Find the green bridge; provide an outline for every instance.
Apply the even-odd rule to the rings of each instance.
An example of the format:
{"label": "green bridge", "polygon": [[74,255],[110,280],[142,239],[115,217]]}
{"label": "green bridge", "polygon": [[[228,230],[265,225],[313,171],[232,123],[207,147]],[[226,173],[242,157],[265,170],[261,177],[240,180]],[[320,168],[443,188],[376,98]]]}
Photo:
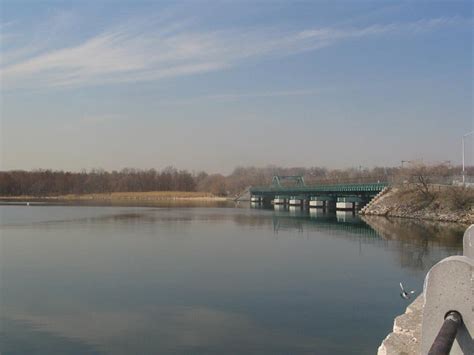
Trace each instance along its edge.
{"label": "green bridge", "polygon": [[[388,182],[360,183],[324,184],[316,185],[312,186],[306,185],[302,176],[274,176],[272,180],[271,186],[263,187],[254,187],[250,188],[250,194],[254,197],[260,198],[262,202],[269,202],[274,199],[279,197],[284,198],[297,198],[305,200],[317,199],[318,197],[325,198],[329,197],[342,200],[350,198],[360,199],[360,201],[367,202],[386,187],[388,186]],[[283,186],[282,181],[290,181],[294,184],[290,186]]]}

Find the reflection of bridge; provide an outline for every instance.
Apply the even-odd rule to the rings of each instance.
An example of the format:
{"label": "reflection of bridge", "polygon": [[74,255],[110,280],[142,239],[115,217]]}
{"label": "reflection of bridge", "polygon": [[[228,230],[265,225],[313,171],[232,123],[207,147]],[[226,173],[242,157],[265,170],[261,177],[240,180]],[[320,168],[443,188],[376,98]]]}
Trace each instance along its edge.
{"label": "reflection of bridge", "polygon": [[[367,203],[372,198],[389,185],[385,182],[365,183],[337,184],[307,186],[304,182],[303,178],[299,176],[274,176],[270,187],[253,187],[249,189],[252,197],[251,201],[269,203],[278,196],[284,201],[291,199],[297,199],[300,201],[307,201],[321,197],[325,198],[330,197],[334,199],[340,198],[352,198],[363,203]],[[290,186],[283,186],[282,181],[290,181],[294,184]]]}
{"label": "reflection of bridge", "polygon": [[462,252],[462,244],[460,244],[459,237],[463,231],[463,226],[452,225],[448,227],[440,228],[438,224],[408,219],[390,219],[375,216],[369,217],[359,215],[350,211],[338,211],[328,212],[321,209],[305,209],[282,206],[275,206],[275,209],[261,204],[254,204],[250,207],[274,212],[270,214],[245,215],[245,220],[239,220],[239,224],[252,225],[271,225],[275,234],[286,233],[294,233],[310,235],[314,233],[322,233],[334,237],[352,240],[360,245],[370,245],[375,247],[388,248],[395,258],[396,263],[402,267],[415,271],[427,272],[430,267],[441,259],[453,254]]}
{"label": "reflection of bridge", "polygon": [[342,212],[350,215],[340,219],[338,215],[334,214],[318,214],[311,212],[308,213],[304,211],[291,211],[285,210],[283,211],[275,211],[273,215],[273,227],[275,232],[282,230],[297,230],[301,232],[305,229],[310,230],[329,232],[341,232],[359,235],[360,236],[377,239],[382,241],[376,231],[358,217],[349,212]]}

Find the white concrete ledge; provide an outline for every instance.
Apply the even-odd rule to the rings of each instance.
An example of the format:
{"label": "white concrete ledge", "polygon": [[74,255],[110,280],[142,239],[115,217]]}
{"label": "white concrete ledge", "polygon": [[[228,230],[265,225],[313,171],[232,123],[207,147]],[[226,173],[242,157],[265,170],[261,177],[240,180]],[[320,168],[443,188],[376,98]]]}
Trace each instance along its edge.
{"label": "white concrete ledge", "polygon": [[405,313],[395,318],[393,330],[383,341],[378,350],[378,355],[416,355],[420,353],[421,345],[421,334],[422,314],[424,299],[422,294],[420,294],[413,303],[408,306]]}

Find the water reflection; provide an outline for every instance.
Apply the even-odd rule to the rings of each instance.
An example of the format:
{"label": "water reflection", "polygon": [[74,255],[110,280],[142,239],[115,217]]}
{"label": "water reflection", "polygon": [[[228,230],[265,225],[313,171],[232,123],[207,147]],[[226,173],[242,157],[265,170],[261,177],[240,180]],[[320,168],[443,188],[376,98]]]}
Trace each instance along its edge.
{"label": "water reflection", "polygon": [[[305,231],[323,231],[330,234],[336,233],[340,236],[346,236],[352,239],[355,233],[362,238],[357,241],[364,243],[369,243],[393,250],[401,267],[417,270],[427,270],[439,260],[450,255],[462,255],[461,239],[465,228],[463,225],[409,219],[391,218],[371,216],[360,216],[352,211],[329,211],[317,208],[306,209],[301,207],[277,205],[272,207],[260,205],[260,209],[272,211],[272,222],[274,233],[293,230],[301,234]],[[260,225],[265,224],[265,220],[260,216],[235,217],[235,222],[242,225],[256,225],[254,218],[258,220]]]}
{"label": "water reflection", "polygon": [[465,227],[457,224],[426,221],[421,221],[413,219],[404,219],[366,216],[361,218],[367,223],[385,240],[391,241],[397,252],[400,265],[404,267],[423,270],[427,269],[443,258],[452,255],[462,255],[462,248],[460,243]]}
{"label": "water reflection", "polygon": [[274,205],[274,210],[277,211],[286,211],[288,210],[288,206],[284,205]]}
{"label": "water reflection", "polygon": [[[149,307],[145,309],[138,309],[134,312],[88,312],[68,314],[66,313],[50,315],[16,315],[14,320],[5,319],[10,338],[13,332],[22,336],[22,347],[33,351],[41,334],[44,342],[71,353],[94,354],[99,353],[122,354],[130,354],[129,349],[133,349],[133,353],[174,353],[180,349],[194,349],[198,352],[202,349],[210,348],[220,353],[229,353],[229,349],[238,350],[239,353],[247,353],[251,350],[265,348],[267,352],[278,353],[297,344],[300,351],[309,351],[318,347],[318,339],[293,332],[279,332],[277,337],[272,331],[258,323],[250,316],[244,314],[203,307],[166,306],[168,307]],[[3,343],[4,354],[18,352],[18,348],[9,348]]]}
{"label": "water reflection", "polygon": [[[407,306],[398,295],[398,282],[403,281],[419,290],[428,268],[444,256],[461,252],[462,227],[380,218],[361,218],[352,214],[341,217],[335,213],[319,210],[276,208],[185,208],[59,207],[0,207],[2,248],[0,257],[2,270],[0,353],[92,354],[97,353],[290,353],[372,354],[392,326],[393,318]],[[340,333],[345,334],[345,342],[340,341]]]}
{"label": "water reflection", "polygon": [[359,220],[358,215],[357,217],[354,211],[338,211],[340,210],[336,211],[336,217],[338,222],[351,223],[357,223]]}
{"label": "water reflection", "polygon": [[311,218],[320,219],[326,219],[331,218],[329,217],[333,215],[329,213],[329,212],[323,209],[319,208],[313,208],[309,209],[309,215]]}

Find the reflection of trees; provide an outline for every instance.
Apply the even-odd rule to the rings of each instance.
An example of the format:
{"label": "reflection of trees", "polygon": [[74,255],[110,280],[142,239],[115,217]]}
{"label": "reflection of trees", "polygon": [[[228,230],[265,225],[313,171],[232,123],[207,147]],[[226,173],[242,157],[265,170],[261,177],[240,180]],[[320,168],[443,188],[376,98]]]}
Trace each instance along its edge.
{"label": "reflection of trees", "polygon": [[240,225],[262,226],[267,225],[272,228],[276,234],[280,231],[317,232],[322,232],[332,237],[343,238],[359,242],[359,249],[364,245],[372,245],[393,251],[401,267],[425,272],[438,261],[447,256],[462,253],[462,237],[464,230],[464,226],[406,219],[388,219],[384,217],[354,217],[338,221],[334,213],[325,213],[311,214],[306,210],[292,210],[285,209],[272,211],[272,213],[261,213],[249,210],[254,213],[234,215],[234,221]]}
{"label": "reflection of trees", "polygon": [[458,254],[462,254],[462,239],[464,227],[459,225],[407,219],[364,216],[363,220],[369,224],[384,239],[390,242],[390,246],[398,253],[398,258],[401,266],[415,270],[427,270],[433,265],[441,259],[450,255]]}

